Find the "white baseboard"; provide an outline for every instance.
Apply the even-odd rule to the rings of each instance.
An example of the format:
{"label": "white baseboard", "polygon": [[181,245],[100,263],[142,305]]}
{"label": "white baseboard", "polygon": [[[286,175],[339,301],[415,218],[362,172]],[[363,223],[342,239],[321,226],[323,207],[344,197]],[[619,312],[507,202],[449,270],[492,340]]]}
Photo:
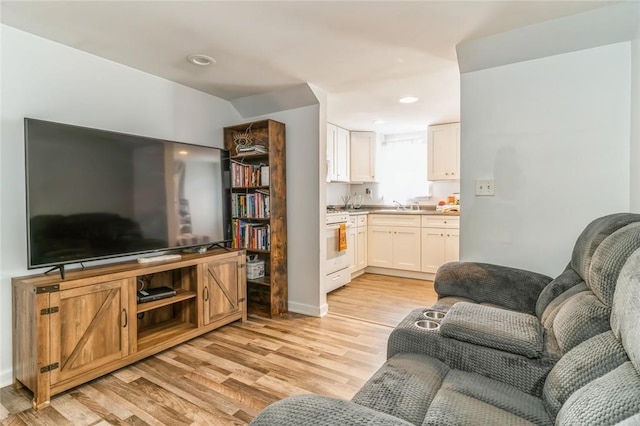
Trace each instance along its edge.
{"label": "white baseboard", "polygon": [[320,317],[325,316],[328,312],[328,306],[326,303],[319,307],[300,303],[289,301],[288,304],[288,311],[310,316]]}
{"label": "white baseboard", "polygon": [[12,371],[13,370],[10,369],[0,372],[0,387],[3,387],[8,386],[13,384],[13,378]]}
{"label": "white baseboard", "polygon": [[432,282],[435,276],[435,273],[417,272],[413,271],[399,270],[387,268],[375,267],[370,266],[365,269],[365,273],[370,273],[384,275],[407,278],[428,280]]}

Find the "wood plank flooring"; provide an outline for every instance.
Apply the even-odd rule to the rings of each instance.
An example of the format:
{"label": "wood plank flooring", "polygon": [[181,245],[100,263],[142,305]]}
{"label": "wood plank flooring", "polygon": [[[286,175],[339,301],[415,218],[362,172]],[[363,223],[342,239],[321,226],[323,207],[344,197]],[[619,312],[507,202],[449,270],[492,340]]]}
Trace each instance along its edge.
{"label": "wood plank flooring", "polygon": [[329,314],[321,319],[290,313],[273,319],[251,315],[246,323],[236,322],[61,394],[52,398],[51,406],[40,411],[31,409],[31,393],[8,386],[0,389],[0,419],[4,425],[246,425],[258,412],[271,403],[293,394],[314,393],[350,399],[386,359],[386,341],[393,327],[413,308],[432,305],[436,299],[431,282],[369,274],[364,274],[347,286],[331,293],[328,298]]}

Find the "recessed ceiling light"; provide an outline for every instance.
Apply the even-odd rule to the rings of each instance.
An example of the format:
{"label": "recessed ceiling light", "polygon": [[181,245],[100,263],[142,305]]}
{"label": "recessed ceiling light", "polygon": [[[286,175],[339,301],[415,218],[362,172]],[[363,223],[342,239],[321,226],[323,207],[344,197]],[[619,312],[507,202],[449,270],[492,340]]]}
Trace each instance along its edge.
{"label": "recessed ceiling light", "polygon": [[384,124],[387,122],[385,120],[377,119],[378,120],[374,120],[373,123],[377,125]]}
{"label": "recessed ceiling light", "polygon": [[407,96],[409,97],[404,97],[400,99],[399,100],[400,103],[414,103],[418,101],[418,99],[417,97]]}
{"label": "recessed ceiling light", "polygon": [[215,59],[212,58],[208,56],[201,54],[192,54],[188,56],[187,57],[187,61],[191,63],[192,64],[199,66],[208,66],[216,63]]}

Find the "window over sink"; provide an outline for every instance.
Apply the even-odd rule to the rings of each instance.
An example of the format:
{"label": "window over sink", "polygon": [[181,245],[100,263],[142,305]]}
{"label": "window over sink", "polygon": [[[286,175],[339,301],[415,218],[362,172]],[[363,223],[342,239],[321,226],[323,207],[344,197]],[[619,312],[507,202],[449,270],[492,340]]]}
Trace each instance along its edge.
{"label": "window over sink", "polygon": [[427,197],[431,195],[431,186],[427,178],[427,136],[426,132],[386,135],[381,145],[378,168],[380,186],[382,197],[390,202],[395,200],[406,202],[417,197]]}

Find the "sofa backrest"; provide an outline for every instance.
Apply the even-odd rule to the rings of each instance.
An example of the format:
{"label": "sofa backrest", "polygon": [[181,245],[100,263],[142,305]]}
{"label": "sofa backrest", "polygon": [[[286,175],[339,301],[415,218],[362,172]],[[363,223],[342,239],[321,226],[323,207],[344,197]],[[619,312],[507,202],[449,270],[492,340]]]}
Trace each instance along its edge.
{"label": "sofa backrest", "polygon": [[[640,222],[640,214],[630,213],[616,213],[597,218],[587,225],[577,239],[573,250],[571,260],[566,269],[543,289],[538,298],[535,311],[539,319],[544,323],[548,315],[556,310],[559,304],[576,292],[575,285],[584,284],[588,277],[593,256],[599,245],[612,233],[630,224]],[[562,294],[569,291],[569,294]]]}
{"label": "sofa backrest", "polygon": [[[634,222],[617,230],[603,240],[598,246],[592,256],[591,265],[585,281],[580,281],[558,296],[546,307],[540,318],[543,326],[559,350],[559,355],[564,354],[578,344],[600,333],[610,329],[611,307],[618,277],[623,266],[628,258],[636,249],[640,248],[640,222]],[[558,279],[571,280],[577,280],[577,274],[569,267]]]}
{"label": "sofa backrest", "polygon": [[611,329],[580,344],[564,355],[552,370],[545,383],[543,398],[549,412],[556,417],[556,425],[579,425],[640,424],[640,249],[636,249],[628,258],[620,272],[612,299]]}
{"label": "sofa backrest", "polygon": [[590,270],[592,258],[599,245],[610,235],[617,230],[635,222],[640,222],[640,214],[630,213],[617,213],[604,216],[593,220],[582,232],[579,236],[573,250],[570,265],[570,267],[586,281]]}

